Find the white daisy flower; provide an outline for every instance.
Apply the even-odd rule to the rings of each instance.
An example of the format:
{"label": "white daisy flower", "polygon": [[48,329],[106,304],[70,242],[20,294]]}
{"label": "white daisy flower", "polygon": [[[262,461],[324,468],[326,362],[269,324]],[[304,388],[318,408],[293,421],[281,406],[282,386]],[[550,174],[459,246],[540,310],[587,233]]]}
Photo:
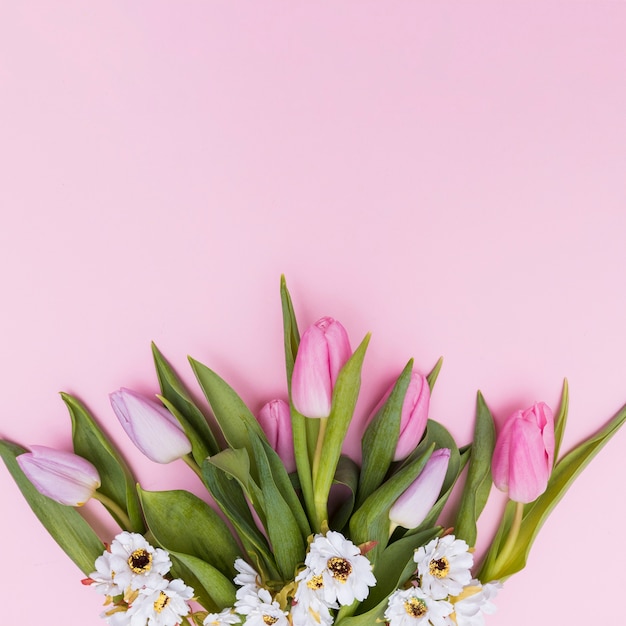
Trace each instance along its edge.
{"label": "white daisy flower", "polygon": [[485,626],[483,614],[493,614],[496,610],[496,605],[492,602],[502,585],[496,581],[482,585],[479,580],[473,579],[470,584],[464,588],[460,595],[452,599],[454,607],[456,621],[458,626]]}
{"label": "white daisy flower", "polygon": [[323,579],[321,575],[315,576],[308,567],[299,573],[295,580],[298,584],[291,611],[292,621],[299,626],[331,626],[333,623],[333,616],[329,609],[338,609],[339,605],[335,602],[327,603],[324,598],[323,589]]}
{"label": "white daisy flower", "polygon": [[106,589],[104,582],[106,575],[110,575],[110,583],[123,593],[128,588],[135,590],[144,587],[155,588],[169,571],[171,564],[168,553],[160,548],[155,548],[148,543],[143,536],[137,533],[123,532],[116,536],[110,547],[110,554],[105,553],[101,562],[99,564],[100,557],[96,561],[96,579],[93,575],[89,576],[97,581],[101,589]]}
{"label": "white daisy flower", "polygon": [[421,589],[416,586],[405,590],[397,590],[389,597],[387,609],[384,614],[385,619],[389,622],[389,626],[449,626],[454,624],[449,616],[453,613],[453,605],[445,600],[436,600],[429,596]]}
{"label": "white daisy flower", "polygon": [[314,576],[322,576],[322,590],[326,604],[329,605],[336,601],[343,605],[350,605],[355,599],[361,601],[369,595],[369,587],[376,585],[376,580],[372,572],[372,566],[368,559],[360,553],[359,548],[340,533],[335,531],[328,531],[325,536],[320,534],[315,536],[305,560],[305,564]]}
{"label": "white daisy flower", "polygon": [[261,588],[257,593],[249,592],[243,597],[237,600],[235,604],[236,611],[246,616],[245,622],[246,626],[291,626],[287,618],[288,612],[281,610],[279,602],[273,601],[269,590]]}
{"label": "white daisy flower", "polygon": [[458,595],[471,580],[471,574],[470,570],[473,564],[473,557],[466,542],[455,538],[454,535],[448,535],[441,538],[435,539],[415,551],[414,560],[417,564],[417,572],[420,579],[420,587],[435,599],[443,599],[450,595]]}
{"label": "white daisy flower", "polygon": [[237,558],[235,561],[234,566],[238,573],[234,579],[234,583],[240,586],[236,593],[237,600],[249,593],[257,593],[260,588],[261,590],[261,580],[259,575],[254,568],[241,558]]}
{"label": "white daisy flower", "polygon": [[209,613],[205,618],[203,622],[203,626],[227,626],[239,623],[241,622],[241,617],[235,613],[232,608],[227,608],[218,613]]}
{"label": "white daisy flower", "polygon": [[96,559],[95,564],[96,571],[92,572],[87,580],[85,578],[85,583],[89,582],[96,592],[104,595],[111,596],[120,595],[124,593],[124,588],[120,587],[114,579],[115,572],[111,564],[111,552],[105,551],[101,556]]}
{"label": "white daisy flower", "polygon": [[129,619],[128,626],[175,626],[180,623],[183,617],[189,614],[189,606],[186,602],[193,597],[194,591],[180,579],[170,580],[162,579],[158,587],[141,589],[127,612]]}
{"label": "white daisy flower", "polygon": [[109,626],[128,626],[130,622],[130,618],[126,609],[121,607],[116,610],[114,609],[106,612],[101,615]]}

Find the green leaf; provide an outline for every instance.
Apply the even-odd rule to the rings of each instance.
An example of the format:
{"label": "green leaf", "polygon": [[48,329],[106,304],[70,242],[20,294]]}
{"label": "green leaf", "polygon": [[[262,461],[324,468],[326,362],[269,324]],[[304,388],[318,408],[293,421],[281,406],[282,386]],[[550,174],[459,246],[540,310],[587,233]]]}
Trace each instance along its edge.
{"label": "green leaf", "polygon": [[186,554],[169,551],[172,562],[172,575],[177,578],[182,578],[187,584],[193,588],[199,603],[207,610],[213,612],[218,612],[225,608],[233,605],[236,599],[236,589],[234,584],[216,568],[199,558]]}
{"label": "green leaf", "polygon": [[480,390],[477,395],[476,410],[476,417],[471,455],[467,478],[455,524],[455,534],[457,538],[465,540],[471,547],[475,545],[477,537],[477,521],[485,506],[492,486],[491,464],[495,442],[495,428],[493,418],[486,404]]}
{"label": "green leaf", "polygon": [[413,367],[413,358],[407,364],[397,380],[388,398],[376,414],[366,429],[362,439],[362,468],[357,501],[359,506],[382,483],[393,461],[400,432],[402,409],[404,401],[410,381]]}
{"label": "green leaf", "polygon": [[[101,480],[101,486],[98,491],[109,498],[128,514],[132,527],[127,529],[142,534],[146,531],[136,489],[136,481],[130,469],[118,451],[102,431],[86,408],[77,398],[65,393],[60,394],[68,409],[72,422],[73,447],[76,454],[90,461],[98,470]],[[107,509],[121,527],[125,528],[125,521],[120,519],[114,509]]]}
{"label": "green leaf", "polygon": [[[510,557],[503,563],[498,563],[490,553],[500,546],[493,546],[481,570],[481,580],[504,580],[525,567],[531,547],[540,529],[552,510],[561,499],[575,479],[618,430],[626,420],[626,405],[600,431],[583,442],[562,458],[556,465],[548,482],[547,490],[534,502],[525,505],[520,532]],[[515,507],[507,506],[507,512],[500,527],[510,526],[511,512]]]}
{"label": "green leaf", "polygon": [[435,365],[431,371],[427,376],[427,381],[429,386],[431,393],[433,389],[440,372],[443,362],[443,357],[440,357]]}
{"label": "green leaf", "polygon": [[139,490],[141,501],[148,526],[158,544],[165,550],[190,555],[203,560],[216,568],[229,579],[235,575],[234,564],[235,559],[241,556],[240,550],[228,527],[218,514],[206,503],[194,495],[184,490],[160,491],[162,492]]}
{"label": "green leaf", "polygon": [[254,469],[254,462],[250,440],[247,432],[251,431],[264,439],[265,436],[258,422],[240,397],[225,381],[209,368],[190,357],[190,362],[194,372],[228,444],[233,448],[244,448],[249,452]]}
{"label": "green leaf", "polygon": [[279,577],[275,561],[265,537],[258,529],[251,513],[243,491],[239,483],[220,468],[213,464],[207,458],[202,465],[202,473],[206,486],[219,507],[231,523],[238,535],[247,553],[253,561],[259,561],[259,568],[265,572],[265,577],[271,579],[278,579]]}
{"label": "green leaf", "polygon": [[265,504],[266,529],[269,537],[276,563],[284,581],[288,581],[295,576],[297,564],[302,561],[306,546],[306,534],[303,536],[291,509],[283,497],[274,480],[263,442],[251,432],[251,438],[255,456],[257,460],[259,472],[259,482]]}
{"label": "green leaf", "polygon": [[359,476],[359,467],[352,459],[344,455],[341,455],[338,464],[334,479],[334,484],[345,486],[348,490],[348,495],[333,515],[332,520],[331,527],[337,529],[342,529],[348,522],[354,508]]}
{"label": "green leaf", "polygon": [[74,508],[62,505],[39,493],[24,474],[16,461],[16,457],[28,451],[22,447],[4,440],[0,440],[0,454],[21,492],[35,514],[52,537],[86,576],[95,570],[95,561],[104,551],[104,545],[86,521]]}
{"label": "green leaf", "polygon": [[[344,439],[353,415],[360,388],[361,378],[361,371],[365,354],[370,338],[369,333],[340,371],[333,392],[331,412],[329,416],[321,450],[321,461],[314,479],[314,497],[316,502],[327,502],[330,490],[340,456]],[[325,520],[317,519],[318,527]]]}
{"label": "green leaf", "polygon": [[281,300],[283,319],[285,356],[288,388],[290,392],[291,386],[291,381],[294,364],[300,341],[300,337],[296,318],[290,294],[287,288],[285,276],[282,274],[280,285]]}
{"label": "green leaf", "polygon": [[555,418],[555,438],[554,461],[554,466],[557,463],[561,444],[564,433],[567,420],[569,401],[569,392],[567,379],[564,379],[559,410]]}
{"label": "green leaf", "polygon": [[194,433],[193,440],[186,428],[186,433],[194,445],[193,456],[199,465],[207,455],[216,454],[220,448],[204,414],[195,404],[190,394],[171,366],[153,342],[151,347],[162,396],[172,405]]}

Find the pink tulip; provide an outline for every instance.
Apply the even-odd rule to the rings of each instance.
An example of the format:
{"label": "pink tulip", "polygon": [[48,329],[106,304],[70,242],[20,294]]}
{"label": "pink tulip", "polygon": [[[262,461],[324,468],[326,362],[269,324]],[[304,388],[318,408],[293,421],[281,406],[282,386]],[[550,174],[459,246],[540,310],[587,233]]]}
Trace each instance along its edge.
{"label": "pink tulip", "polygon": [[524,411],[517,411],[508,418],[497,438],[492,463],[493,480],[497,488],[508,493],[511,500],[527,504],[537,499],[546,489],[553,463],[554,451],[554,423],[552,411],[545,403],[541,402]]}
{"label": "pink tulip", "polygon": [[159,403],[130,390],[123,388],[110,394],[110,400],[114,411],[126,433],[141,452],[153,461],[159,463],[169,463],[190,453],[192,448],[190,442],[176,418],[164,407]]}
{"label": "pink tulip", "polygon": [[292,401],[298,412],[310,418],[324,418],[329,416],[331,410],[332,392],[339,372],[351,355],[351,350],[346,330],[339,322],[329,317],[324,317],[306,330],[302,337],[295,361],[292,378]]}
{"label": "pink tulip", "polygon": [[262,407],[258,415],[258,421],[266,435],[271,446],[278,454],[282,460],[288,472],[293,472],[296,468],[292,433],[290,407],[284,400],[276,399],[269,402]]}
{"label": "pink tulip", "polygon": [[442,448],[434,451],[419,475],[407,490],[398,498],[389,511],[389,517],[392,525],[410,529],[418,527],[425,519],[438,498],[446,475],[450,456],[450,449]]}
{"label": "pink tulip", "polygon": [[[428,417],[430,397],[430,389],[426,377],[413,370],[402,406],[399,437],[394,455],[394,461],[403,460],[415,449],[422,437],[426,427]],[[372,412],[371,417],[375,415],[387,400],[393,389],[395,382],[389,388]]]}
{"label": "pink tulip", "polygon": [[17,456],[17,462],[26,476],[37,490],[42,494],[66,506],[81,506],[92,497],[94,493],[100,486],[100,477],[98,471],[89,461],[75,454],[35,445],[31,447],[31,451]]}

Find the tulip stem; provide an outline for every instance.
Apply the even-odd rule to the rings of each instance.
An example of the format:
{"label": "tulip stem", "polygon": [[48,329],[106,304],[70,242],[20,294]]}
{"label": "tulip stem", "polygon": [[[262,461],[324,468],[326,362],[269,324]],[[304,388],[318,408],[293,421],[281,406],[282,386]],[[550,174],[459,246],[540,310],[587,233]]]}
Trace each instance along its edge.
{"label": "tulip stem", "polygon": [[196,463],[191,454],[181,457],[184,462],[195,472],[202,482],[204,482],[204,479],[202,475],[201,469],[197,463]]}
{"label": "tulip stem", "polygon": [[96,491],[92,497],[100,502],[116,516],[122,524],[122,527],[128,530],[132,530],[133,526],[126,512],[115,502],[110,498],[100,492]]}
{"label": "tulip stem", "polygon": [[496,569],[510,557],[518,537],[521,527],[524,509],[524,503],[518,502],[517,501],[513,520],[505,544],[497,557],[494,565]]}
{"label": "tulip stem", "polygon": [[319,421],[319,428],[312,467],[312,473],[316,519],[318,527],[328,518],[327,505],[327,500],[328,494],[322,494],[318,493],[318,487],[317,482],[320,465],[325,434],[328,422],[328,418],[321,418]]}

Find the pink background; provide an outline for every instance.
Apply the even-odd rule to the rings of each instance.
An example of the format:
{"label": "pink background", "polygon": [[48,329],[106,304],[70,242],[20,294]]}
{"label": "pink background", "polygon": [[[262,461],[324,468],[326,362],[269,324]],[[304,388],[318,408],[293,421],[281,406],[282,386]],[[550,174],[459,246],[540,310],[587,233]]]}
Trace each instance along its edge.
{"label": "pink background", "polygon": [[[115,420],[106,394],[122,385],[156,393],[149,347],[153,339],[191,383],[184,356],[189,353],[223,374],[256,411],[266,399],[285,393],[278,288],[280,272],[286,273],[302,327],[329,313],[344,322],[355,346],[367,330],[373,332],[359,413],[361,419],[411,355],[424,372],[443,354],[446,360],[432,403],[431,416],[447,424],[462,445],[470,438],[476,390],[480,387],[498,420],[540,399],[556,407],[564,375],[572,387],[566,449],[594,431],[626,401],[625,319],[626,149],[626,4],[619,2],[160,2],[4,2],[0,7],[0,265],[3,298],[0,436],[22,443],[70,448],[70,422],[57,391],[74,392],[88,404],[130,459],[144,488],[198,487],[183,464],[161,467],[139,457]],[[623,582],[626,431],[618,434],[575,484],[542,531],[525,572],[511,579],[498,598],[499,612],[488,625],[615,623]],[[0,469],[3,501],[0,582],[3,624],[97,626],[102,598],[80,585],[81,575],[36,521],[5,469]],[[482,525],[484,546],[503,501],[496,494]],[[90,504],[103,536],[110,539],[116,528]]]}

